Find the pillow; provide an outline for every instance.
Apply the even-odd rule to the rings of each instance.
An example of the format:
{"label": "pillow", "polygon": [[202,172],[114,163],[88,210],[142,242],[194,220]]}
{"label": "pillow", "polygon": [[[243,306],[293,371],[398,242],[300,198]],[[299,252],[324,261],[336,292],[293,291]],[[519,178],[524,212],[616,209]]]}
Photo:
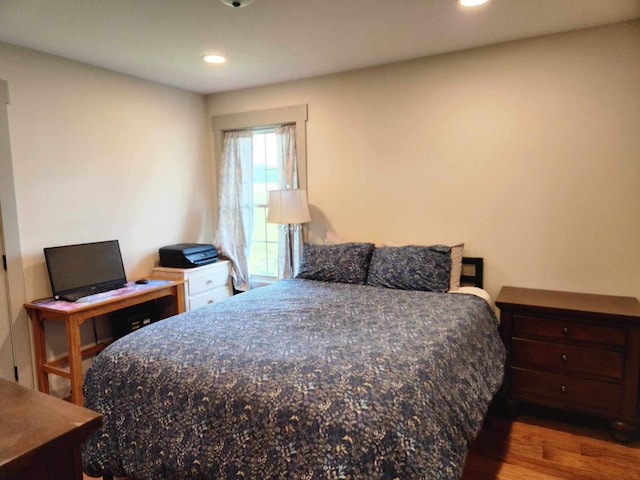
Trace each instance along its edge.
{"label": "pillow", "polygon": [[334,282],[356,284],[364,284],[367,279],[369,265],[374,246],[370,243],[344,243],[333,245],[318,245],[305,243],[299,272],[297,278]]}
{"label": "pillow", "polygon": [[449,291],[451,271],[451,248],[443,245],[425,246],[418,246],[410,245],[401,247],[380,247],[375,249],[372,256],[367,279],[367,285],[377,286],[397,289],[445,292]]}
{"label": "pillow", "polygon": [[[462,261],[464,249],[464,243],[459,243],[451,244],[447,243],[443,245],[449,245],[451,249],[451,273],[450,278],[449,291],[453,292],[460,288],[460,280],[462,272]],[[328,229],[325,233],[324,244],[334,244],[345,243],[346,241]],[[383,246],[391,246],[398,247],[407,245],[399,242],[388,241],[383,244]]]}
{"label": "pillow", "polygon": [[459,243],[461,244],[451,245],[451,270],[449,291],[457,291],[460,287],[460,282],[462,271],[462,263],[464,247],[464,243]]}
{"label": "pillow", "polygon": [[[460,287],[460,280],[462,272],[462,261],[464,249],[464,243],[450,244],[445,244],[446,245],[450,246],[451,258],[451,273],[450,278],[449,291],[457,291]],[[385,242],[387,246],[401,246],[403,245],[395,242]]]}

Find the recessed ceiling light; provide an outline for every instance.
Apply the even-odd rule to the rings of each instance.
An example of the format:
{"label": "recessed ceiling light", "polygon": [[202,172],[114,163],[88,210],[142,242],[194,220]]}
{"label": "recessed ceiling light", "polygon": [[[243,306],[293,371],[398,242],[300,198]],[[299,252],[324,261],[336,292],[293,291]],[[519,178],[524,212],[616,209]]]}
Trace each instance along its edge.
{"label": "recessed ceiling light", "polygon": [[206,62],[208,63],[219,64],[223,63],[227,60],[224,56],[218,55],[203,55],[202,59]]}
{"label": "recessed ceiling light", "polygon": [[488,2],[488,0],[458,0],[458,3],[462,6],[469,7],[478,6]]}

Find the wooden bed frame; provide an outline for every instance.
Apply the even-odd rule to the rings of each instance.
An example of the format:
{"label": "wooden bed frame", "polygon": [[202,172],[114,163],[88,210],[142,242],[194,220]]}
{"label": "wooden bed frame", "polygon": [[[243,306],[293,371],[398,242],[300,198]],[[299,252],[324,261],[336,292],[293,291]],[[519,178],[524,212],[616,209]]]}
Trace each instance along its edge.
{"label": "wooden bed frame", "polygon": [[[462,273],[460,281],[460,285],[475,286],[473,287],[483,288],[483,257],[463,257],[462,262]],[[472,273],[468,273],[470,269]]]}

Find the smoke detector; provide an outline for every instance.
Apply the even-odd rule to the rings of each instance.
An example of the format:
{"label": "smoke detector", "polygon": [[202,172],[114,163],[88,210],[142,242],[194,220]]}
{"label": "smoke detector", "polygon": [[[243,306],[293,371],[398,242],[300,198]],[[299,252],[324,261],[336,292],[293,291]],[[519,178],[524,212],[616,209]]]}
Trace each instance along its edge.
{"label": "smoke detector", "polygon": [[220,2],[228,6],[235,8],[239,8],[247,6],[253,2],[255,0],[220,0]]}

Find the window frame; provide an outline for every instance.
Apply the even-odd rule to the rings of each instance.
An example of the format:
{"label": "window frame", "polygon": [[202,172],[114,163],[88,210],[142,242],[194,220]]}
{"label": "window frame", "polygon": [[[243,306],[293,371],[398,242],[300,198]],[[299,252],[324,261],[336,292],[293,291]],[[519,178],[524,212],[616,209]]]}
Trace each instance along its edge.
{"label": "window frame", "polygon": [[[306,134],[306,123],[308,119],[308,104],[300,104],[291,106],[262,110],[211,116],[211,122],[214,140],[215,166],[212,177],[212,183],[215,187],[214,203],[217,205],[218,182],[224,142],[223,141],[224,132],[238,130],[254,130],[258,132],[289,124],[296,124],[296,150],[298,181],[298,188],[307,190]],[[264,285],[274,281],[278,278],[258,275],[250,275],[250,283],[252,287]],[[218,225],[218,212],[217,207],[213,213],[213,224]],[[303,238],[307,238],[307,227],[303,226]]]}
{"label": "window frame", "polygon": [[[265,221],[268,210],[268,199],[265,195],[265,201],[260,203],[256,203],[254,194],[254,228],[252,245],[254,248],[256,243],[260,243],[264,244],[267,254],[266,260],[268,265],[269,256],[269,244],[275,244],[277,253],[279,250],[279,243],[280,239],[278,233],[276,242],[270,241],[268,232],[270,224],[265,223],[264,236],[264,240],[256,240],[256,213],[257,209],[263,211]],[[273,135],[276,149],[272,152],[277,154],[277,141],[275,141],[276,131],[276,127],[253,129],[253,148],[254,188],[254,192],[257,185],[255,176],[256,168],[255,160],[256,158],[256,135],[265,135],[266,142],[266,135]],[[277,279],[278,259],[278,255],[276,252],[276,274],[271,276],[267,273],[253,273],[249,270],[250,276],[250,280],[259,278],[263,281],[271,279]],[[266,162],[264,168],[267,175],[270,170],[279,175],[278,168],[270,167]],[[265,185],[266,191],[262,192],[267,194],[268,190],[268,181]],[[251,266],[251,260],[252,256],[250,252],[249,259],[249,266]],[[274,225],[276,232],[278,231],[278,226]],[[265,155],[267,152],[267,148],[265,143]]]}

